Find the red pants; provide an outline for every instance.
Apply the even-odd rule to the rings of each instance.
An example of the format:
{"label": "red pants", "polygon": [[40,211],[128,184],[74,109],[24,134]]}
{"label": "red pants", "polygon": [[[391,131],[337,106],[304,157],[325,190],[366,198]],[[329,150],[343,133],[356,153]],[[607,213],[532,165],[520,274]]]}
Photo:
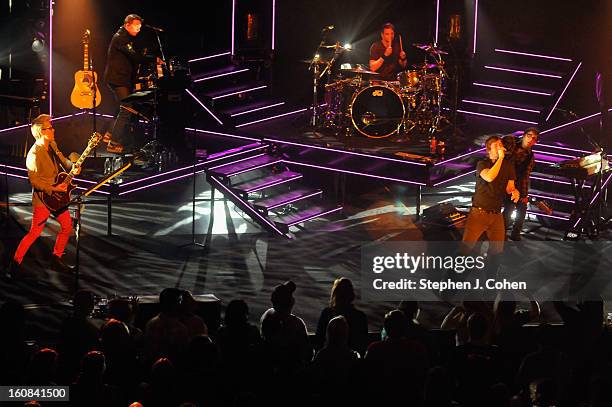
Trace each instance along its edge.
{"label": "red pants", "polygon": [[[32,224],[29,231],[22,239],[14,255],[14,259],[19,265],[30,247],[39,236],[43,230],[47,220],[50,215],[50,211],[43,205],[38,205],[33,208]],[[58,257],[62,256],[66,245],[72,232],[72,223],[69,211],[65,210],[56,218],[60,224],[61,230],[57,236],[53,252],[54,255]]]}

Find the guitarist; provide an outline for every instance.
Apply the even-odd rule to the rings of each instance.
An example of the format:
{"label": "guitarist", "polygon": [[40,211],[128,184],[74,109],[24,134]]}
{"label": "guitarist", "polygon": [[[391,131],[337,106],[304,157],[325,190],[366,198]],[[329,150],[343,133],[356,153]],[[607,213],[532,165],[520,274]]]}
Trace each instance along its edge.
{"label": "guitarist", "polygon": [[[55,192],[66,192],[67,184],[54,185],[56,177],[62,168],[70,170],[73,164],[58,150],[55,140],[55,132],[49,115],[41,114],[33,120],[31,127],[32,134],[36,140],[27,154],[26,163],[29,179],[33,189],[32,205],[33,209],[32,223],[29,231],[20,242],[7,272],[7,277],[13,277],[12,273],[19,271],[23,259],[28,250],[41,233],[51,213],[40,199],[39,194],[51,194]],[[72,231],[72,221],[68,208],[59,214],[54,215],[62,227],[56,239],[51,262],[51,268],[57,271],[71,271],[72,269],[63,262],[61,258]],[[75,172],[80,174],[80,167]]]}
{"label": "guitarist", "polygon": [[[130,14],[124,18],[124,23],[113,36],[108,49],[107,60],[104,76],[118,103],[123,106],[131,107],[130,105],[120,102],[134,91],[135,82],[138,66],[145,63],[152,63],[163,64],[163,60],[153,55],[144,55],[134,49],[134,38],[139,34],[144,20],[136,14]],[[133,137],[129,137],[127,130],[131,115],[130,110],[121,107],[118,114],[109,136],[117,141],[108,142],[107,151],[114,153],[130,153],[135,148]]]}

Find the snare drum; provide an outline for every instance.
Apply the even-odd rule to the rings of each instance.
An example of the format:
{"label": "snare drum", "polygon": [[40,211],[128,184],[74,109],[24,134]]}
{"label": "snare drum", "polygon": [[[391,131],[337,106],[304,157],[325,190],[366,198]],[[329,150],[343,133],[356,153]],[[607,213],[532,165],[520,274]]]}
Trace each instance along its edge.
{"label": "snare drum", "polygon": [[370,138],[382,138],[387,137],[397,132],[404,121],[405,109],[402,99],[398,93],[390,87],[382,85],[374,85],[363,88],[354,94],[349,110],[352,123],[356,130],[363,135]]}

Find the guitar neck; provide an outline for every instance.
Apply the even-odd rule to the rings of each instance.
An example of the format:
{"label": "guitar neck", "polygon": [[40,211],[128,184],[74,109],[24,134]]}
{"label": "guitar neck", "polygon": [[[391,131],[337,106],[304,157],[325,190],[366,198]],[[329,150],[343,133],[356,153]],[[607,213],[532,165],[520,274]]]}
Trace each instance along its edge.
{"label": "guitar neck", "polygon": [[88,43],[84,43],[84,61],[83,70],[85,71],[89,71],[90,69],[89,57],[89,53],[88,51],[89,45]]}
{"label": "guitar neck", "polygon": [[75,171],[77,167],[80,167],[82,163],[83,163],[95,145],[91,144],[90,142],[79,158],[74,164],[73,162],[72,168],[68,175],[65,179],[65,183],[69,184],[72,180],[75,175]]}

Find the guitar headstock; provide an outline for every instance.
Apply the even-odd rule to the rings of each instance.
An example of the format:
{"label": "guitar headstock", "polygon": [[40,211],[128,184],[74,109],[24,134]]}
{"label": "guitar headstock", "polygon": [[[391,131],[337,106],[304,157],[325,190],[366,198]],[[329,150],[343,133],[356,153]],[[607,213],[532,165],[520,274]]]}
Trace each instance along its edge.
{"label": "guitar headstock", "polygon": [[88,141],[88,145],[87,148],[90,149],[95,147],[99,144],[103,137],[99,132],[94,132],[93,134]]}
{"label": "guitar headstock", "polygon": [[82,37],[82,40],[83,44],[89,44],[90,38],[91,33],[89,29],[86,29]]}

